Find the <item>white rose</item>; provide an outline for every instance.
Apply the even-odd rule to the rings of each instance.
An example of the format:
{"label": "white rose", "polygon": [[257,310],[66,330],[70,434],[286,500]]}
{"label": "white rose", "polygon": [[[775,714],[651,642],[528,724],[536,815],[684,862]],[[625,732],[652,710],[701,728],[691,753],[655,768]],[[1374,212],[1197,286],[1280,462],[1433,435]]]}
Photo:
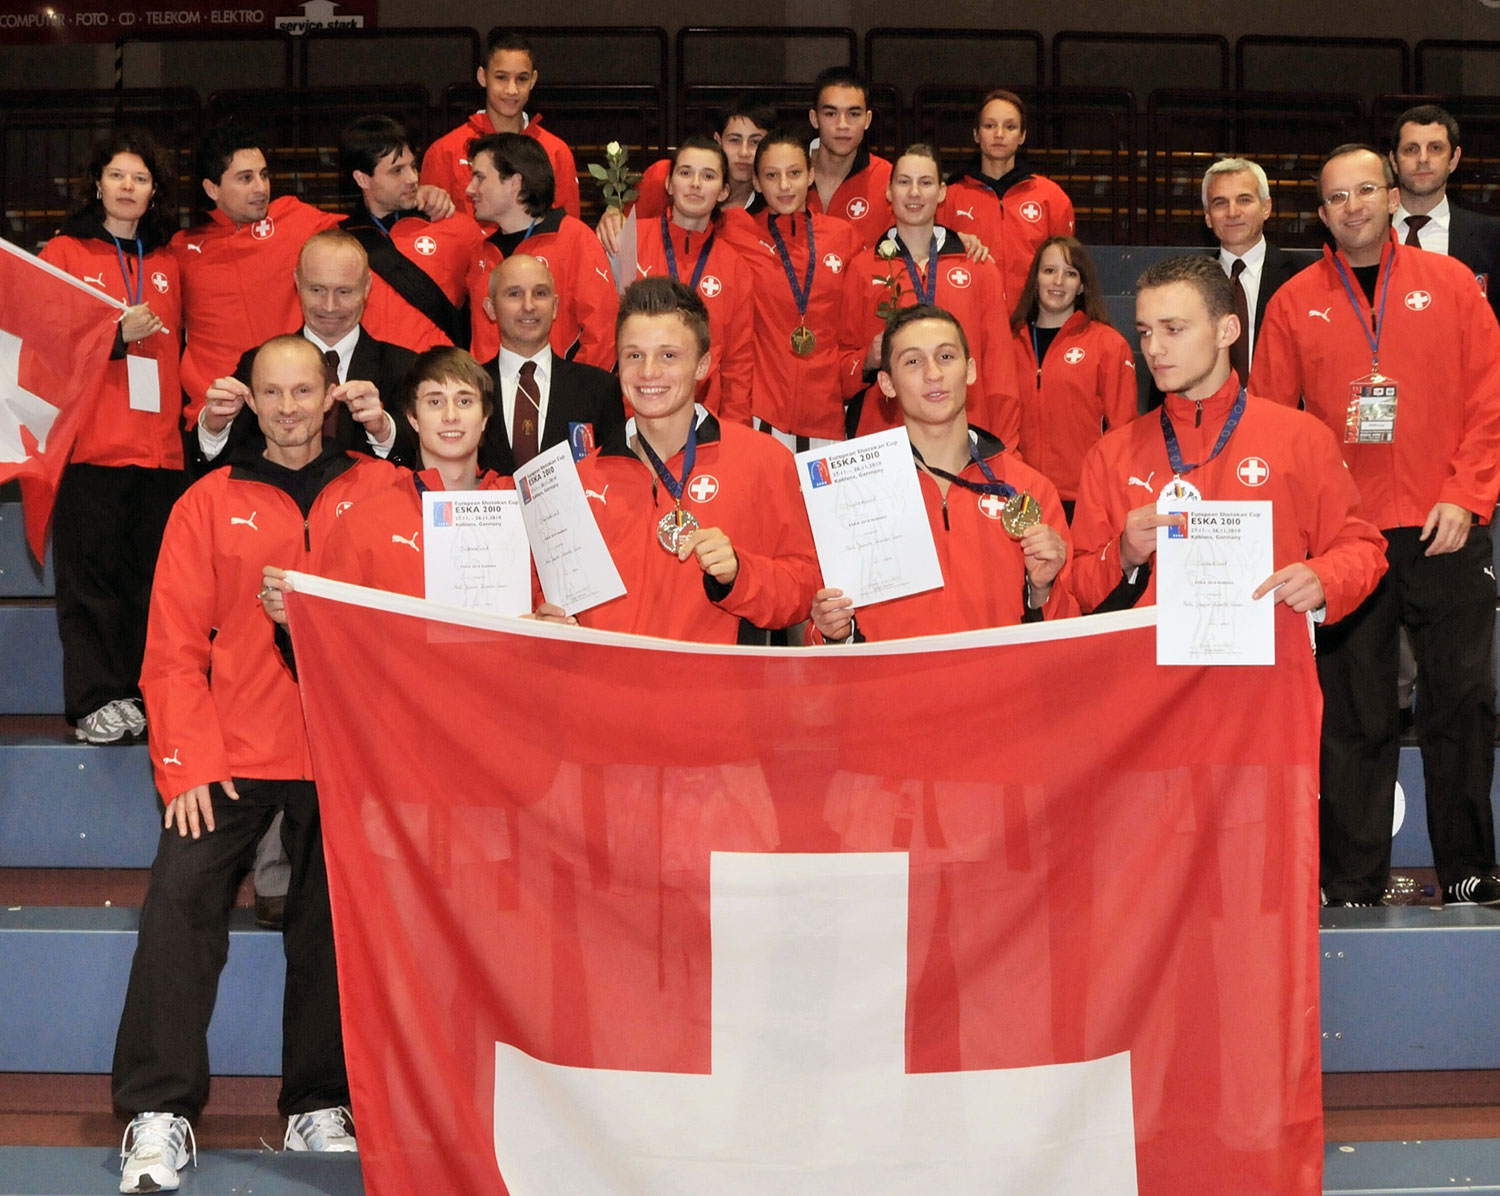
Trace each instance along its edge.
{"label": "white rose", "polygon": [[618,156],[621,152],[621,146],[619,142],[611,140],[606,147],[606,154],[612,158]]}
{"label": "white rose", "polygon": [[888,260],[894,259],[899,253],[899,247],[894,239],[888,238],[880,243],[877,249],[877,255],[883,259]]}

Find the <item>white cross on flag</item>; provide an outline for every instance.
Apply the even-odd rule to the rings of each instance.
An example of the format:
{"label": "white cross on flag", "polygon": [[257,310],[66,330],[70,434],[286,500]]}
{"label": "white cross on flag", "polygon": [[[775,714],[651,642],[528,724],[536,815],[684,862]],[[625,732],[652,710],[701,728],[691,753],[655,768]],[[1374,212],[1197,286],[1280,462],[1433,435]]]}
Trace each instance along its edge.
{"label": "white cross on flag", "polygon": [[115,337],[121,303],[0,238],[0,483],[15,479],[20,481],[28,541],[39,560],[42,556],[57,485],[80,426],[90,415]]}
{"label": "white cross on flag", "polygon": [[[367,1196],[431,1192],[520,1196],[969,1196],[1320,1196],[1323,1147],[1316,954],[1318,683],[1304,621],[1280,621],[1275,667],[1156,669],[1154,609],[928,640],[791,652],[690,645],[478,615],[299,575],[288,601],[325,831],[349,1072]],[[362,714],[375,690],[388,696],[380,721]],[[1017,730],[1018,694],[1036,714]],[[463,711],[501,712],[478,727]]]}

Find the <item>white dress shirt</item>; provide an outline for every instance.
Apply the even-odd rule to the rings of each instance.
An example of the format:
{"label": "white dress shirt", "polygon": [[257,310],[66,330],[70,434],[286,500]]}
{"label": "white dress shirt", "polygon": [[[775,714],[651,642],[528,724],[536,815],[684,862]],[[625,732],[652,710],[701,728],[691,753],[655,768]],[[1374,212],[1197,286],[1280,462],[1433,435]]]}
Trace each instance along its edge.
{"label": "white dress shirt", "polygon": [[[1448,255],[1450,242],[1451,208],[1445,194],[1443,199],[1427,213],[1429,221],[1421,227],[1418,234],[1420,248],[1432,252]],[[1408,231],[1407,221],[1410,214],[1402,203],[1397,210],[1393,222],[1398,238],[1402,244],[1406,244]]]}
{"label": "white dress shirt", "polygon": [[553,370],[553,356],[550,345],[545,345],[531,358],[524,357],[502,346],[498,358],[500,412],[508,441],[512,434],[519,376],[522,365],[528,360],[534,361],[536,367],[534,376],[539,396],[537,419],[538,434],[537,439],[539,447],[545,427],[550,391],[550,381]]}
{"label": "white dress shirt", "polygon": [[[1244,330],[1247,337],[1247,360],[1253,361],[1255,342],[1255,319],[1259,304],[1259,290],[1265,262],[1267,244],[1263,236],[1242,256],[1245,266],[1240,280],[1246,296],[1249,327]],[[1236,256],[1221,247],[1219,261],[1227,276],[1231,276]]]}

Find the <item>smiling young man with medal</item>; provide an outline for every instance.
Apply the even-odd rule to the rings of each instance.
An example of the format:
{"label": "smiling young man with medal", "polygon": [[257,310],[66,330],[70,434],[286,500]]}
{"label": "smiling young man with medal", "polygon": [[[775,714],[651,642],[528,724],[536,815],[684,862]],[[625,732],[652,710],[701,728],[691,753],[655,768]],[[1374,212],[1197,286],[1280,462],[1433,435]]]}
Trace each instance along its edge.
{"label": "smiling young man with medal", "polygon": [[853,434],[865,435],[902,424],[900,404],[876,385],[885,325],[893,309],[919,304],[937,305],[952,313],[967,333],[978,375],[968,390],[969,416],[973,423],[1012,448],[1019,437],[1020,405],[1001,274],[994,260],[973,261],[958,233],[935,222],[946,191],[941,164],[930,144],[908,146],[895,161],[887,193],[896,221],[877,244],[857,255],[845,273],[841,342],[841,375]]}
{"label": "smiling young man with medal", "polygon": [[818,591],[811,608],[815,642],[842,642],[890,639],[1008,625],[1078,614],[1064,576],[1070,554],[1066,521],[1054,486],[984,431],[970,426],[967,417],[967,391],[977,375],[965,332],[954,316],[937,306],[922,304],[897,312],[882,340],[879,386],[900,404],[943,576],[942,587],[854,610],[852,600],[836,587]]}
{"label": "smiling young man with medal", "polygon": [[1369,514],[1388,540],[1389,576],[1346,622],[1319,635],[1319,670],[1325,696],[1321,805],[1323,888],[1330,903],[1378,903],[1387,884],[1398,751],[1398,626],[1408,629],[1420,677],[1415,722],[1424,762],[1429,832],[1445,901],[1500,904],[1491,800],[1496,707],[1494,632],[1496,587],[1489,528],[1500,484],[1500,330],[1470,271],[1454,259],[1395,242],[1390,229],[1398,198],[1388,161],[1367,146],[1344,145],[1331,152],[1321,168],[1319,214],[1335,242],[1320,261],[1283,285],[1269,304],[1251,373],[1254,390],[1289,406],[1300,401],[1332,430]]}
{"label": "smiling young man with medal", "polygon": [[1164,259],[1144,271],[1137,283],[1137,324],[1142,356],[1166,398],[1163,407],[1106,434],[1084,458],[1074,525],[1073,589],[1084,612],[1154,603],[1153,563],[1157,528],[1184,522],[1183,507],[1198,501],[1270,501],[1273,505],[1273,555],[1277,568],[1256,590],[1256,599],[1269,594],[1291,614],[1330,623],[1344,617],[1368,594],[1384,570],[1383,541],[1374,526],[1359,513],[1359,496],[1326,429],[1305,413],[1286,409],[1247,393],[1231,367],[1228,350],[1240,332],[1228,279],[1213,258],[1201,254]]}
{"label": "smiling young man with medal", "polygon": [[740,252],[750,271],[754,297],[755,376],[752,403],[754,426],[797,452],[845,439],[844,414],[839,373],[839,328],[845,271],[861,245],[853,226],[829,216],[809,213],[806,208],[812,173],[808,151],[794,134],[773,132],[760,142],[755,157],[755,185],[764,203],[753,212],[726,212],[723,232],[726,242]]}
{"label": "smiling young man with medal", "polygon": [[[702,301],[675,278],[645,278],[630,285],[622,297],[616,337],[622,390],[635,414],[623,431],[606,440],[578,468],[589,503],[627,591],[623,596],[580,613],[576,620],[586,626],[701,642],[736,643],[742,618],[759,628],[783,628],[805,620],[818,580],[818,567],[792,456],[769,438],[741,425],[721,422],[694,401],[696,388],[711,366],[708,317]],[[562,610],[545,603],[537,610],[540,617],[563,619]]]}

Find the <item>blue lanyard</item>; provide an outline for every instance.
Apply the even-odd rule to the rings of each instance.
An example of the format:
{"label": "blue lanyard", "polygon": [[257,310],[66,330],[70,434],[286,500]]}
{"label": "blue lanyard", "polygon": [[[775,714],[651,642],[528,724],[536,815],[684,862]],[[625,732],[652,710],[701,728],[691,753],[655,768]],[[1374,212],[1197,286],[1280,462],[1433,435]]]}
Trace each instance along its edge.
{"label": "blue lanyard", "polygon": [[1243,415],[1246,406],[1247,390],[1242,386],[1212,450],[1204,461],[1190,464],[1184,463],[1176,434],[1168,416],[1165,403],[1161,407],[1159,416],[1171,468],[1175,476],[1180,477],[1208,463],[1222,451]]}
{"label": "blue lanyard", "polygon": [[914,259],[899,234],[895,238],[919,303],[929,305],[935,304],[938,244],[935,232],[931,236],[928,258],[926,283],[925,288]]}
{"label": "blue lanyard", "polygon": [[[662,238],[669,274],[675,280],[681,281],[672,240],[668,215],[664,213],[660,217]],[[711,231],[704,242],[692,275],[689,289],[696,292],[707,265],[710,252],[717,234],[717,229]]]}
{"label": "blue lanyard", "polygon": [[684,459],[683,475],[680,480],[675,477],[658,456],[644,436],[637,432],[637,438],[655,472],[674,500],[679,505],[687,482],[692,472],[696,455],[696,433],[697,419],[695,411],[683,451]]}
{"label": "blue lanyard", "polygon": [[1014,487],[998,480],[986,461],[980,456],[975,440],[970,436],[968,443],[971,460],[979,469],[986,479],[986,483],[976,483],[927,463],[916,446],[912,445],[913,456],[928,472],[975,493],[994,495],[1008,499],[1013,497],[1018,493]]}
{"label": "blue lanyard", "polygon": [[127,300],[130,306],[140,305],[142,299],[144,280],[144,260],[143,243],[139,234],[135,239],[137,258],[137,268],[134,293],[131,289],[131,280],[125,256],[119,239],[111,234],[123,280]]}
{"label": "blue lanyard", "polygon": [[[808,245],[808,261],[805,279],[800,289],[785,242],[776,225],[776,213],[768,216],[768,228],[790,284],[794,300],[800,318],[805,320],[815,273],[816,256],[813,221],[810,214],[806,214],[806,221]],[[793,236],[795,234],[795,213],[791,215]]]}
{"label": "blue lanyard", "polygon": [[1391,276],[1394,272],[1397,254],[1392,250],[1390,261],[1382,281],[1378,315],[1374,312],[1373,330],[1369,327],[1362,308],[1357,299],[1347,272],[1341,260],[1335,255],[1333,260],[1351,304],[1355,311],[1372,351],[1372,375],[1378,373],[1378,350],[1383,326],[1385,307]]}
{"label": "blue lanyard", "polygon": [[[387,227],[383,221],[367,208],[366,211],[372,224],[388,238],[391,236],[391,229]],[[399,214],[393,213],[393,219],[399,219]]]}

